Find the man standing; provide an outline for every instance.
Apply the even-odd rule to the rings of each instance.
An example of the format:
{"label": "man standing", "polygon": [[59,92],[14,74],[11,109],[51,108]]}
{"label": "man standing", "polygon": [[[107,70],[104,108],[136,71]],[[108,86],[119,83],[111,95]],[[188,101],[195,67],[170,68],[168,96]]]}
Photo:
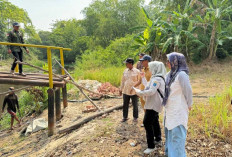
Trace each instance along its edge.
{"label": "man standing", "polygon": [[4,112],[4,109],[7,103],[8,108],[7,106],[7,110],[8,112],[11,116],[11,125],[10,130],[13,130],[13,126],[14,120],[15,118],[18,122],[20,126],[20,120],[17,118],[16,113],[16,107],[17,105],[17,109],[19,112],[19,107],[17,95],[14,92],[14,87],[11,87],[9,88],[10,92],[8,95],[6,95],[3,103],[2,112]]}
{"label": "man standing", "polygon": [[[151,75],[152,75],[150,71],[149,70],[148,63],[152,61],[152,60],[151,56],[147,55],[144,55],[143,58],[142,58],[138,61],[141,61],[143,66],[143,68],[141,73],[142,73],[141,75],[143,76],[144,75],[147,81],[150,81]],[[139,81],[137,82],[135,86],[139,86],[140,84],[140,89],[143,90],[145,89],[144,85],[142,84],[142,80],[141,78],[143,77],[140,77]],[[144,97],[140,97],[140,101],[143,109],[144,109],[145,102],[143,98]],[[143,126],[143,125],[144,124],[140,125]]]}
{"label": "man standing", "polygon": [[[142,71],[143,68],[142,61],[138,61],[136,67],[138,70]],[[140,53],[139,55],[139,59],[142,59],[145,54],[144,53]]]}
{"label": "man standing", "polygon": [[[8,31],[7,38],[8,42],[13,43],[20,43],[24,44],[23,34],[19,31],[19,27],[20,27],[19,23],[15,22],[14,24],[13,22],[13,30],[9,32]],[[17,64],[16,63],[17,60],[22,62],[23,60],[23,52],[21,47],[19,46],[12,46],[8,45],[7,48],[8,46],[8,53],[10,54],[12,53],[15,58],[11,68],[11,74],[15,75],[14,74],[14,70]],[[19,74],[23,76],[27,76],[22,72],[22,64],[19,64]],[[27,51],[25,52],[29,53],[29,51],[26,47],[22,47]]]}
{"label": "man standing", "polygon": [[124,94],[123,95],[123,117],[122,122],[124,122],[128,120],[128,112],[130,99],[132,99],[133,111],[134,122],[137,122],[138,114],[138,98],[134,90],[131,90],[139,80],[140,78],[140,71],[137,69],[133,67],[134,61],[133,59],[129,58],[125,61],[127,69],[125,69],[123,75],[121,83],[120,91],[120,95]]}

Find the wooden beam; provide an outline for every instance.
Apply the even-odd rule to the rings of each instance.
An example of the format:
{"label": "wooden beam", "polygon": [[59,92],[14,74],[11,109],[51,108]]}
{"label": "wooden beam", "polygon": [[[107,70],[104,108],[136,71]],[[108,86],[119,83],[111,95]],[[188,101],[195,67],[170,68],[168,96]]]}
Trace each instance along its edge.
{"label": "wooden beam", "polygon": [[[32,80],[18,79],[14,79],[0,78],[0,84],[9,84],[20,85],[24,85],[39,86],[49,86],[49,82],[47,81],[37,79],[39,80]],[[53,82],[55,87],[63,87],[65,85],[65,81],[62,81],[60,82],[55,81]]]}
{"label": "wooden beam", "polygon": [[86,98],[100,111],[102,110],[87,96],[83,91],[83,90],[75,81],[65,68],[55,59],[55,60],[59,65],[63,70],[64,68],[64,70],[69,77],[71,78],[72,82],[70,80],[71,83],[75,85]]}
{"label": "wooden beam", "polygon": [[79,122],[73,125],[58,131],[59,134],[67,133],[72,131],[73,130],[77,129],[83,125],[83,124],[87,123],[93,119],[97,118],[98,117],[111,112],[115,110],[121,109],[123,106],[124,105],[119,105],[108,109],[107,110],[96,113],[95,114],[90,116],[83,119]]}

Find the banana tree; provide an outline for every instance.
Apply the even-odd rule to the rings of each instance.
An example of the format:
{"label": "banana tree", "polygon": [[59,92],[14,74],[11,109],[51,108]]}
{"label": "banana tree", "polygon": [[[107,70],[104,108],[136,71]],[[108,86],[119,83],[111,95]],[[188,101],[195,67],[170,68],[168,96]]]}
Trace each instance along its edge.
{"label": "banana tree", "polygon": [[192,12],[189,0],[186,3],[185,7],[182,11],[179,4],[178,7],[178,11],[168,12],[164,12],[170,15],[172,15],[170,19],[171,19],[170,22],[163,22],[164,27],[165,26],[169,33],[168,32],[168,37],[165,43],[163,43],[163,52],[166,52],[168,48],[173,47],[173,51],[180,52],[185,54],[188,59],[189,57],[189,43],[197,45],[201,48],[206,47],[198,38],[194,36],[194,31],[196,27],[194,24],[196,22],[192,17],[191,11]]}
{"label": "banana tree", "polygon": [[[145,17],[147,22],[147,26],[140,26],[133,28],[133,30],[142,29],[144,30],[142,31],[135,36],[134,39],[137,43],[134,47],[140,49],[140,51],[148,53],[154,58],[157,59],[161,57],[162,53],[162,49],[161,44],[166,35],[163,35],[166,33],[165,28],[161,27],[161,25],[159,24],[161,21],[161,17],[158,18],[154,21],[151,20],[151,19],[144,8],[142,8],[142,11]],[[157,12],[157,18],[158,16],[159,12],[158,14]]]}
{"label": "banana tree", "polygon": [[208,0],[208,6],[207,11],[210,15],[213,26],[211,33],[211,35],[209,47],[209,55],[208,59],[210,60],[214,58],[216,55],[217,45],[218,47],[219,42],[217,42],[219,38],[219,34],[221,34],[222,30],[221,25],[223,18],[224,18],[231,15],[229,14],[232,13],[232,6],[228,6],[229,2],[229,0]]}

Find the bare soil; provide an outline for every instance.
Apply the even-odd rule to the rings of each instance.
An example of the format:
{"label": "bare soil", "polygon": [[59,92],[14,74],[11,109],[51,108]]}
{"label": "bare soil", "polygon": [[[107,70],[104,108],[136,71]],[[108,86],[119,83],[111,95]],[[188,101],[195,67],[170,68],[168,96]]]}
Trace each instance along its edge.
{"label": "bare soil", "polygon": [[[0,156],[6,157],[13,156],[68,156],[111,157],[127,157],[125,156],[134,157],[144,156],[143,152],[146,148],[146,143],[145,130],[141,126],[144,114],[142,109],[139,107],[139,121],[136,123],[132,121],[132,107],[130,107],[129,114],[129,121],[125,123],[121,123],[122,115],[122,111],[118,110],[106,115],[101,116],[82,126],[82,127],[67,134],[56,134],[51,137],[47,137],[47,130],[43,130],[26,137],[22,137],[18,134],[22,127],[18,128],[11,132],[7,131],[0,131]],[[232,80],[232,63],[224,64],[213,64],[211,65],[199,65],[191,69],[192,72],[190,76],[194,95],[194,105],[207,104],[209,96],[213,96],[221,92],[231,84]],[[232,156],[232,145],[228,141],[215,137],[208,137],[198,128],[203,125],[200,121],[196,121],[190,118],[186,147],[187,154],[191,157],[198,156],[202,157],[203,156],[217,156],[228,157]],[[58,130],[69,126],[94,113],[82,113],[86,106],[91,104],[88,102],[84,102],[82,103],[69,103],[69,106],[62,111],[63,117],[60,121],[56,123],[56,130]],[[103,109],[122,104],[122,99],[103,99],[99,101],[95,101],[98,106]],[[164,157],[164,146],[155,149],[157,150],[149,156]],[[39,117],[47,118],[47,111],[44,111]],[[28,117],[23,124],[26,124],[26,121],[30,121],[32,117]],[[160,119],[160,123],[162,124],[163,117],[161,112]],[[165,140],[163,133],[163,144]],[[132,142],[136,146],[131,146]],[[161,131],[164,132],[163,126]]]}

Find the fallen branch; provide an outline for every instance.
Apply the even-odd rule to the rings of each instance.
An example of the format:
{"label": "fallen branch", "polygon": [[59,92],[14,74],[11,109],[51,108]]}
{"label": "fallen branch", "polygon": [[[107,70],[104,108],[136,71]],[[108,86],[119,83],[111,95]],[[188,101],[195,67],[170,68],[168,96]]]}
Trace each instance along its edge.
{"label": "fallen branch", "polygon": [[119,106],[112,107],[104,111],[102,111],[98,113],[97,113],[85,118],[79,122],[71,126],[64,129],[58,131],[59,134],[68,133],[72,131],[73,130],[77,129],[83,125],[83,124],[87,123],[92,120],[103,115],[114,111],[115,110],[121,109],[123,106],[124,105],[117,105]]}

